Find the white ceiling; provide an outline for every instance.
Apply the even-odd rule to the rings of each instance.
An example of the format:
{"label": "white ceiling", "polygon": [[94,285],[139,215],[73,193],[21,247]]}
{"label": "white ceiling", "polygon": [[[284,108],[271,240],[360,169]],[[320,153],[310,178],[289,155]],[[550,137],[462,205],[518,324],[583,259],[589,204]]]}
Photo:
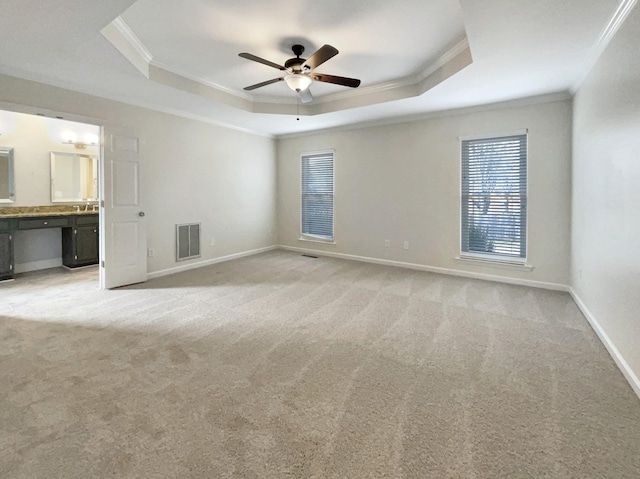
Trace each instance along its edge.
{"label": "white ceiling", "polygon": [[[275,0],[257,2],[249,0],[112,0],[108,2],[19,0],[4,0],[0,52],[0,72],[125,102],[268,135],[279,135],[373,121],[392,121],[396,118],[573,90],[602,46],[610,23],[623,0],[537,0],[529,3],[510,0],[308,0],[295,2]],[[311,86],[315,101],[303,107],[300,121],[296,121],[295,95],[283,81],[249,93],[242,90],[244,86],[280,76],[280,71],[236,56],[246,51],[280,64],[292,56],[290,45],[301,42],[306,48],[305,57],[327,42],[341,51],[317,70],[323,73],[360,78],[363,85],[356,90],[316,82]]]}
{"label": "white ceiling", "polygon": [[[274,0],[266,2],[251,0],[220,1],[200,0],[139,0],[120,16],[153,57],[153,63],[191,78],[197,78],[239,92],[246,86],[280,76],[280,71],[238,57],[239,52],[249,52],[280,64],[293,56],[291,46],[298,43],[306,47],[306,58],[326,42],[343,51],[320,68],[319,72],[362,78],[362,86],[372,85],[411,75],[420,71],[464,38],[464,27],[458,2],[454,0],[406,0],[395,2],[376,0],[304,1]],[[254,91],[253,96],[267,96],[288,100],[294,96],[285,84],[279,83]],[[345,87],[321,83],[312,86],[316,98],[326,93],[340,91]]]}

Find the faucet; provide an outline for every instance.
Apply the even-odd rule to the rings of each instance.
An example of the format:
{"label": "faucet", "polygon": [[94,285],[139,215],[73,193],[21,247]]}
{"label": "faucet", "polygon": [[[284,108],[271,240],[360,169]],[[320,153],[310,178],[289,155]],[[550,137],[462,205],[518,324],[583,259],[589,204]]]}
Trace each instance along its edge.
{"label": "faucet", "polygon": [[78,205],[74,205],[75,211],[75,212],[79,213],[80,211],[80,206]]}
{"label": "faucet", "polygon": [[90,211],[88,209],[90,205],[90,204],[88,201],[85,206],[85,207],[84,211],[86,212]]}

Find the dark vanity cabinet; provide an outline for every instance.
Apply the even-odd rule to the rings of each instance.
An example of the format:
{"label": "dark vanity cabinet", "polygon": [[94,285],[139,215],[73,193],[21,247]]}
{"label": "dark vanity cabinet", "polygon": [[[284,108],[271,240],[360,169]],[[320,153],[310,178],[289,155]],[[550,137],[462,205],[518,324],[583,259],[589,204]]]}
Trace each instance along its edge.
{"label": "dark vanity cabinet", "polygon": [[71,216],[69,219],[69,227],[62,230],[62,247],[63,253],[62,257],[63,265],[71,268],[89,265],[98,263],[99,259],[99,221],[98,213],[94,215],[85,215]]}
{"label": "dark vanity cabinet", "polygon": [[16,231],[52,228],[60,228],[62,233],[62,262],[64,266],[71,268],[95,264],[99,263],[99,214],[83,213],[79,214],[61,215],[16,216],[9,218],[0,218],[0,281],[13,278],[14,272],[14,244]]}
{"label": "dark vanity cabinet", "polygon": [[0,280],[9,279],[13,277],[13,238],[12,233],[10,230],[10,225],[9,221],[0,219]]}

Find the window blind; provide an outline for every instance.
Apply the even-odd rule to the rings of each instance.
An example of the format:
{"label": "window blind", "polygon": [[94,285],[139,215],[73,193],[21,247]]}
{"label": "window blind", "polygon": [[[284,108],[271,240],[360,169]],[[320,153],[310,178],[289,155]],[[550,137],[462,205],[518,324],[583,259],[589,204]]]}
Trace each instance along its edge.
{"label": "window blind", "polygon": [[333,239],[333,216],[334,194],[333,152],[302,156],[301,175],[301,233],[323,239]]}
{"label": "window blind", "polygon": [[524,261],[526,257],[527,184],[527,134],[470,140],[463,140],[461,146],[462,176],[461,227],[461,252],[484,254]]}

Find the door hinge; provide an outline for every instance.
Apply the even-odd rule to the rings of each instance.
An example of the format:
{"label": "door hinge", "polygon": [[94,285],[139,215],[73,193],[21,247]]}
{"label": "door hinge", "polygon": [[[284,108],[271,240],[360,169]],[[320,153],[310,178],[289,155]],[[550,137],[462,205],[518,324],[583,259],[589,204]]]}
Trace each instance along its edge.
{"label": "door hinge", "polygon": [[101,261],[101,267],[104,268],[105,266],[105,261],[103,261],[105,260]]}
{"label": "door hinge", "polygon": [[100,205],[103,209],[104,207],[104,200],[101,200],[100,203]]}

